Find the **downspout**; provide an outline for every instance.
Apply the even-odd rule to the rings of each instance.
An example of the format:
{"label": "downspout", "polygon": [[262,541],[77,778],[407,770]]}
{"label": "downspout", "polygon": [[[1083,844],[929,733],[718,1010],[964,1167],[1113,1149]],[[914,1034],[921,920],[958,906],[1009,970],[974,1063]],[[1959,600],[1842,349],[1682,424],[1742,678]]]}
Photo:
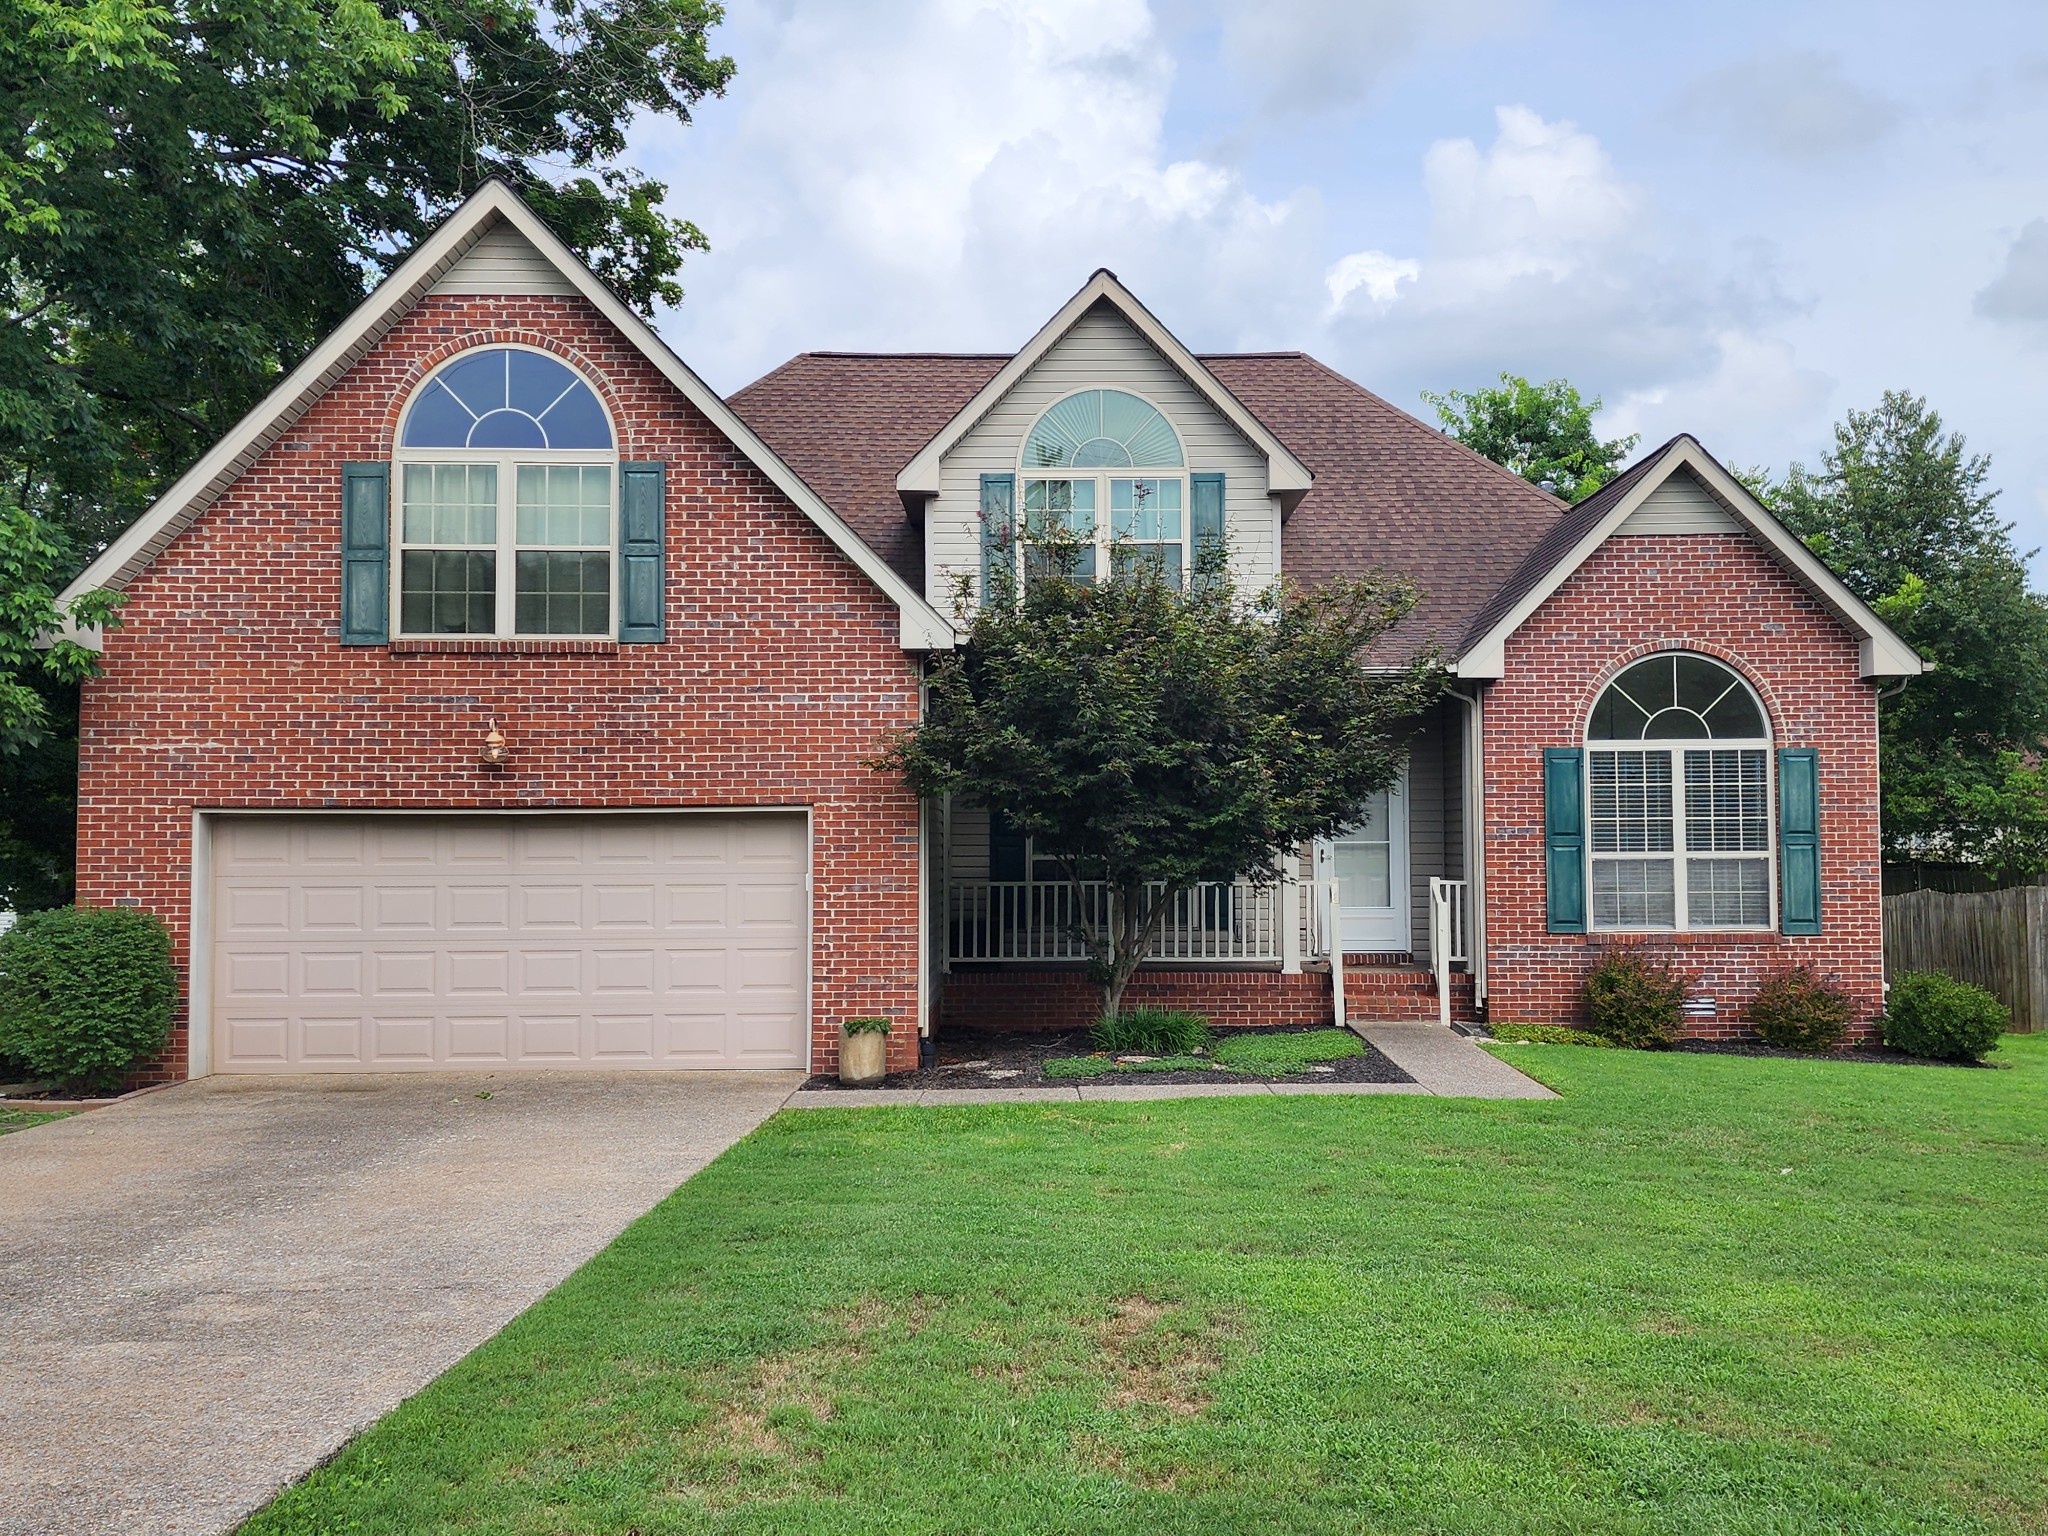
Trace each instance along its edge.
{"label": "downspout", "polygon": [[1464,707],[1466,722],[1464,764],[1464,863],[1468,888],[1468,931],[1469,962],[1474,980],[1475,1005],[1484,1010],[1488,995],[1484,818],[1485,812],[1482,683],[1475,683],[1472,694],[1454,693]]}
{"label": "downspout", "polygon": [[[1881,824],[1879,852],[1880,910],[1880,992],[1883,1005],[1888,1006],[1891,979],[1884,954],[1884,933],[1885,923],[1883,885],[1883,845]],[[1910,676],[1901,676],[1893,688],[1876,690],[1874,727],[1878,730],[1881,743],[1881,706],[1887,700],[1901,695],[1910,681]],[[1882,750],[1873,754],[1873,786],[1878,806],[1882,806]],[[1932,662],[1923,664],[1924,670],[1933,670]]]}

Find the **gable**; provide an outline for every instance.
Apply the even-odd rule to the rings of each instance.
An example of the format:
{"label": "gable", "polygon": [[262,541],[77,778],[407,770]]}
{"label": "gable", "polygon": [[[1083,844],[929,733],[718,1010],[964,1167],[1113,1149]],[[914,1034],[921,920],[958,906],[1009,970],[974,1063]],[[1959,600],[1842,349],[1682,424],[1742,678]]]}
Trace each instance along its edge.
{"label": "gable", "polygon": [[[781,460],[646,324],[590,271],[504,182],[493,180],[478,190],[416,249],[354,313],[83,572],[60,597],[63,604],[88,590],[124,588],[431,289],[491,235],[509,228],[516,240],[499,235],[462,282],[539,281],[520,243],[540,256],[678,391],[896,604],[905,649],[947,649],[956,642],[952,627]],[[75,638],[97,649],[98,632],[83,631]],[[508,289],[468,289],[489,294]]]}
{"label": "gable", "polygon": [[935,602],[947,598],[954,576],[978,572],[981,558],[980,485],[983,474],[1015,474],[1027,436],[1048,407],[1080,391],[1103,388],[1127,392],[1157,407],[1177,434],[1188,470],[1225,475],[1225,517],[1233,564],[1241,581],[1255,589],[1278,573],[1279,517],[1267,495],[1267,459],[1110,304],[1092,305],[959,439],[941,460],[938,494],[926,510],[927,593]]}
{"label": "gable", "polygon": [[1618,536],[1643,536],[1697,534],[1742,534],[1745,530],[1690,470],[1680,470],[1650,492],[1639,507],[1625,518],[1616,530]]}
{"label": "gable", "polygon": [[484,231],[470,248],[426,290],[431,294],[573,295],[578,291],[573,283],[511,224],[500,223]]}
{"label": "gable", "polygon": [[[1924,670],[1919,656],[1767,509],[1690,436],[1680,435],[1649,455],[1562,517],[1476,618],[1460,648],[1454,669],[1462,678],[1493,679],[1503,675],[1506,641],[1602,546],[1645,508],[1650,515],[1638,531],[1672,534],[1722,531],[1712,516],[1715,508],[1798,582],[1858,641],[1864,678],[1913,676]],[[1675,489],[1653,503],[1653,497],[1675,483]]]}

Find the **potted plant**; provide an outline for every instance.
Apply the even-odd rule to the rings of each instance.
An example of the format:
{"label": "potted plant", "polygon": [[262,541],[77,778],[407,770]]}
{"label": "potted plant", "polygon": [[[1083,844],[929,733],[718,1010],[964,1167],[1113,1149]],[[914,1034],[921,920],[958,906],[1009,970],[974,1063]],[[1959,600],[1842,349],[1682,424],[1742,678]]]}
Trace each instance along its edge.
{"label": "potted plant", "polygon": [[892,1021],[882,1017],[863,1017],[845,1020],[842,1025],[839,1055],[839,1079],[846,1086],[868,1086],[881,1082],[886,1072],[886,1051]]}

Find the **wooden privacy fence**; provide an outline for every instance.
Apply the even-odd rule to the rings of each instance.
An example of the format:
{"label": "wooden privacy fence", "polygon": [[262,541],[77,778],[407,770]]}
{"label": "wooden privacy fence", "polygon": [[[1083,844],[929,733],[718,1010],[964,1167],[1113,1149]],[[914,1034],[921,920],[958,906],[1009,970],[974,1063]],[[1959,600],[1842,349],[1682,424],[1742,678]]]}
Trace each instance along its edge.
{"label": "wooden privacy fence", "polygon": [[1888,978],[1907,970],[1933,970],[1986,988],[2012,1009],[2012,1029],[2031,1033],[2048,1025],[2048,887],[2030,886],[1995,891],[1963,893],[1919,890],[1886,897],[1883,902],[1884,955]]}

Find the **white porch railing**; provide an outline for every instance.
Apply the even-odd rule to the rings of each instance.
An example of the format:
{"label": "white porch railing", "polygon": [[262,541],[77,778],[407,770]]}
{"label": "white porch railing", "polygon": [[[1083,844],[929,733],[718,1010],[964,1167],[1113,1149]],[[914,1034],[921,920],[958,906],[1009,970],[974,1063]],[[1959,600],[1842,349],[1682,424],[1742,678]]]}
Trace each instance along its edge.
{"label": "white porch railing", "polygon": [[1429,882],[1431,918],[1431,961],[1438,996],[1440,1023],[1448,1027],[1450,1021],[1451,965],[1469,962],[1469,929],[1468,920],[1470,889],[1469,882],[1446,880],[1432,876]]}
{"label": "white porch railing", "polygon": [[[1107,914],[1108,886],[1092,881],[1077,888],[1067,883],[954,881],[948,892],[948,959],[954,961],[1084,961],[1089,957],[1079,931],[1083,924],[1098,928]],[[1240,881],[1232,884],[1204,884],[1178,894],[1169,906],[1146,958],[1157,961],[1211,961],[1262,964],[1283,961],[1283,921],[1293,921],[1293,906],[1283,885],[1258,886]]]}

